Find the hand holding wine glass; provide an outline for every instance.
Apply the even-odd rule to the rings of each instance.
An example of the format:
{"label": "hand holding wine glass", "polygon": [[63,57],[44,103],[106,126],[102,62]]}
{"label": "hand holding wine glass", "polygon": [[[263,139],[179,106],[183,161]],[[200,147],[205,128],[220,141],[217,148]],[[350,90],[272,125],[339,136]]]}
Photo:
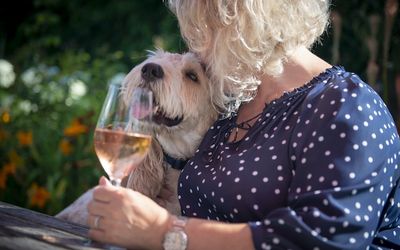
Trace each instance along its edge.
{"label": "hand holding wine glass", "polygon": [[113,185],[120,186],[121,180],[129,174],[145,157],[150,147],[151,139],[148,122],[151,121],[152,107],[152,92],[146,89],[140,88],[136,88],[131,96],[127,96],[123,87],[118,84],[111,84],[100,115],[97,124],[94,136],[94,144],[96,153],[102,166],[108,175]]}

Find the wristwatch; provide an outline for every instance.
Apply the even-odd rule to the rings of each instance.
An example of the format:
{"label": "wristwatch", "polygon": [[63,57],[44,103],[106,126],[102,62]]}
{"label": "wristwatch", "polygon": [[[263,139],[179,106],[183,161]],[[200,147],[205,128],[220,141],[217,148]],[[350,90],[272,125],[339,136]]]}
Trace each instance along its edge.
{"label": "wristwatch", "polygon": [[183,216],[174,216],[171,229],[165,234],[163,242],[163,246],[164,250],[186,250],[188,242],[188,238],[184,230],[185,226],[187,222],[187,218]]}

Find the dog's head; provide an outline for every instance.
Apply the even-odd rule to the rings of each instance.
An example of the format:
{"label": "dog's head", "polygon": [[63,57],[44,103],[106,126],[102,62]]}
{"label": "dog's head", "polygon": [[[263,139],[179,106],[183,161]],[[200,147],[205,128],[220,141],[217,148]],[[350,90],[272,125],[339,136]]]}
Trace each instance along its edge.
{"label": "dog's head", "polygon": [[216,116],[212,104],[210,92],[210,81],[206,75],[204,67],[196,56],[191,53],[179,54],[175,54],[162,51],[158,51],[153,53],[143,62],[132,69],[125,79],[124,84],[127,90],[127,96],[131,95],[136,87],[147,88],[153,92],[153,103],[154,107],[153,114],[153,123],[157,129],[163,129],[172,130],[185,128],[188,126],[192,126],[201,119],[211,120],[209,119]]}
{"label": "dog's head", "polygon": [[[153,198],[158,195],[163,184],[175,182],[169,176],[174,171],[166,165],[173,164],[166,160],[165,155],[178,159],[185,160],[193,156],[205,133],[217,117],[217,112],[212,103],[211,90],[211,83],[205,72],[205,68],[194,54],[190,53],[182,54],[174,54],[161,51],[157,51],[149,56],[145,61],[133,68],[123,82],[127,99],[133,95],[135,88],[146,88],[153,92],[154,105],[152,126],[155,133],[151,148],[147,156],[138,168],[130,174],[127,186],[139,191]],[[177,188],[177,182],[170,187]],[[142,123],[147,125],[150,123]]]}

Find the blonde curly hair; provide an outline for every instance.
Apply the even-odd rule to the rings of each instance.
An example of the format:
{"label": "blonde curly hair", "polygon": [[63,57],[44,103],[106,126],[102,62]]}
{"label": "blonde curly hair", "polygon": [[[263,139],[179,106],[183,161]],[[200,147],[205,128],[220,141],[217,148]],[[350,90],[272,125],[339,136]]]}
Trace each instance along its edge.
{"label": "blonde curly hair", "polygon": [[309,48],[325,30],[329,17],[329,0],[168,0],[169,8],[177,17],[182,35],[191,51],[198,54],[203,61],[208,65],[207,69],[213,81],[217,86],[213,86],[213,101],[218,109],[225,112],[235,110],[241,102],[252,100],[261,81],[256,77],[265,74],[275,76],[280,74],[283,70],[283,65],[285,61],[296,48],[303,46]]}

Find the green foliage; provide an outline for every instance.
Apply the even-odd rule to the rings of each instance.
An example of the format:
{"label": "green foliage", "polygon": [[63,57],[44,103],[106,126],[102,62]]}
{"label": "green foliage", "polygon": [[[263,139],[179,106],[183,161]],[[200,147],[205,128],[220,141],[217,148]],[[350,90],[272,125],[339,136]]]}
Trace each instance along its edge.
{"label": "green foliage", "polygon": [[19,3],[6,6],[0,20],[1,35],[0,40],[0,57],[12,63],[15,80],[10,86],[0,86],[0,178],[0,200],[54,214],[71,202],[84,191],[97,183],[98,178],[103,172],[93,151],[92,139],[93,129],[106,92],[109,81],[126,73],[137,63],[143,60],[147,54],[146,50],[154,50],[156,45],[172,51],[182,47],[176,21],[162,2],[157,0],[137,1],[126,0],[114,1],[81,1],[77,0],[65,1],[36,0],[25,2],[25,8],[20,12]]}
{"label": "green foliage", "polygon": [[[122,0],[116,1],[96,0],[25,0],[3,4],[0,13],[0,60],[0,73],[0,200],[54,214],[71,202],[84,191],[97,183],[98,177],[104,174],[93,151],[92,139],[93,129],[103,101],[108,83],[126,73],[136,64],[144,59],[148,50],[153,50],[157,47],[176,52],[187,50],[180,37],[177,22],[162,0]],[[387,83],[392,93],[386,100],[394,116],[398,117],[398,101],[395,92],[394,76],[399,75],[400,26],[398,16],[393,26],[386,81],[383,76],[383,66],[384,7],[385,1],[370,1],[353,0],[349,1],[333,1],[333,7],[342,17],[341,37],[339,47],[340,57],[338,63],[367,79],[367,66],[371,56],[365,39],[372,33],[369,24],[371,14],[379,15],[377,63],[380,67],[376,87],[380,93]],[[331,26],[322,39],[323,45],[316,45],[314,50],[328,61],[332,61],[332,49],[334,38]]]}

